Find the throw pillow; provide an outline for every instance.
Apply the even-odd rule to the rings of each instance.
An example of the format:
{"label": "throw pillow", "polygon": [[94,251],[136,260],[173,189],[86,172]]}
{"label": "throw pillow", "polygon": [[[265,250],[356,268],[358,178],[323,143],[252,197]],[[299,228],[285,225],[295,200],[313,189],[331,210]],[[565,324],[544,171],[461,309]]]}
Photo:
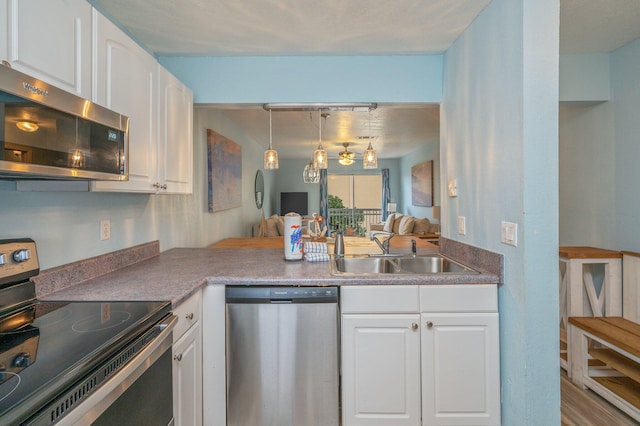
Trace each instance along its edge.
{"label": "throw pillow", "polygon": [[273,215],[266,220],[266,237],[275,237],[280,235],[278,231],[277,224],[277,215]]}
{"label": "throw pillow", "polygon": [[428,218],[424,218],[422,219],[416,219],[415,222],[414,226],[413,231],[414,234],[423,235],[429,232],[430,232],[431,226],[432,226]]}
{"label": "throw pillow", "polygon": [[412,233],[414,228],[415,218],[411,216],[406,215],[401,219],[399,227],[398,234],[403,235],[407,235]]}
{"label": "throw pillow", "polygon": [[397,213],[394,216],[394,222],[392,232],[396,234],[399,234],[399,230],[402,218],[404,217],[404,215]]}
{"label": "throw pillow", "polygon": [[283,236],[284,234],[284,218],[281,216],[276,216],[276,221],[277,231],[279,236]]}
{"label": "throw pillow", "polygon": [[384,224],[383,229],[384,232],[391,232],[393,231],[393,227],[395,214],[392,214],[388,216],[387,219]]}

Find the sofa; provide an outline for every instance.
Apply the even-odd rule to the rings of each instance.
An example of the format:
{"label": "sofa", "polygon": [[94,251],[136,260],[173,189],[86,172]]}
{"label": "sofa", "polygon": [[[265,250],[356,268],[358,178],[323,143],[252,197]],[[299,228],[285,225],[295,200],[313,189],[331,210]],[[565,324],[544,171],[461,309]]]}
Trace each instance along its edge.
{"label": "sofa", "polygon": [[[284,235],[284,216],[274,214],[268,218],[263,220],[262,225],[262,234],[260,233],[260,229],[261,223],[254,224],[252,227],[252,237],[275,237]],[[303,235],[307,234],[308,230],[305,221],[303,221],[303,226],[302,231]]]}
{"label": "sofa", "polygon": [[386,221],[380,224],[372,224],[370,227],[370,231],[377,231],[392,232],[397,235],[419,235],[434,234],[439,231],[439,225],[430,222],[428,218],[416,218],[410,215],[406,215],[399,213],[396,213],[389,215]]}

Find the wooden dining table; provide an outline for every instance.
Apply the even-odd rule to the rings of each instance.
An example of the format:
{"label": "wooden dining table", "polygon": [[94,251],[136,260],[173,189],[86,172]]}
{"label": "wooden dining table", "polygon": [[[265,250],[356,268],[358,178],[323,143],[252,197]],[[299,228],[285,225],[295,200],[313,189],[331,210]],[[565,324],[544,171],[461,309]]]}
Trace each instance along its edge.
{"label": "wooden dining table", "polygon": [[[279,236],[277,237],[264,237],[256,238],[234,237],[224,239],[210,245],[208,248],[284,248],[284,237]],[[361,254],[378,253],[382,251],[375,242],[366,237],[345,236],[345,254]],[[428,247],[433,248],[438,246],[428,241],[409,235],[397,235],[392,238],[390,242],[390,248],[403,249],[410,249],[412,244],[411,241],[415,239],[417,247]],[[328,252],[332,254],[334,240],[333,238],[327,238]],[[305,238],[304,241],[311,241]]]}

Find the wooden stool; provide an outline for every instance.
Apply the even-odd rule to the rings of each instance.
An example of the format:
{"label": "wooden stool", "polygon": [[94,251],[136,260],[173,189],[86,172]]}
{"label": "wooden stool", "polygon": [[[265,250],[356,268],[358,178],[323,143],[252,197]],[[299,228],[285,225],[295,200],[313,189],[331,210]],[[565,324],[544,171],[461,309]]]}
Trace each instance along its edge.
{"label": "wooden stool", "polygon": [[[561,367],[569,372],[570,357],[567,353],[568,349],[566,334],[568,317],[581,317],[622,316],[622,252],[590,247],[576,247],[564,246],[559,248],[560,266],[560,324],[561,346]],[[593,279],[593,273],[596,266],[604,266],[604,273],[602,285],[600,292],[597,291]]]}

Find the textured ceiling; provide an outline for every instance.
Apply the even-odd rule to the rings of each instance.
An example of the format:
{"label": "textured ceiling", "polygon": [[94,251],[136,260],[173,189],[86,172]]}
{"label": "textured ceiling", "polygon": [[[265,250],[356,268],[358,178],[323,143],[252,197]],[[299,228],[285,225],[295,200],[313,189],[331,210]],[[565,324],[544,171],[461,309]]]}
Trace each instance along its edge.
{"label": "textured ceiling", "polygon": [[[491,0],[235,0],[89,0],[96,8],[112,17],[137,40],[158,56],[351,55],[425,54],[446,51]],[[640,0],[561,0],[560,21],[560,53],[608,52],[640,37]],[[371,134],[375,137],[372,142],[382,158],[392,158],[404,155],[427,141],[437,140],[439,131],[438,106],[418,107],[386,104],[371,113]],[[313,145],[317,144],[318,123],[316,119],[309,119],[309,113],[273,113],[274,145],[283,158],[309,158]],[[323,125],[323,143],[333,157],[341,150],[343,142],[350,142],[350,149],[360,154],[368,143],[356,137],[369,135],[368,113],[334,113]],[[259,106],[225,109],[225,114],[263,146],[268,146],[268,113]]]}

